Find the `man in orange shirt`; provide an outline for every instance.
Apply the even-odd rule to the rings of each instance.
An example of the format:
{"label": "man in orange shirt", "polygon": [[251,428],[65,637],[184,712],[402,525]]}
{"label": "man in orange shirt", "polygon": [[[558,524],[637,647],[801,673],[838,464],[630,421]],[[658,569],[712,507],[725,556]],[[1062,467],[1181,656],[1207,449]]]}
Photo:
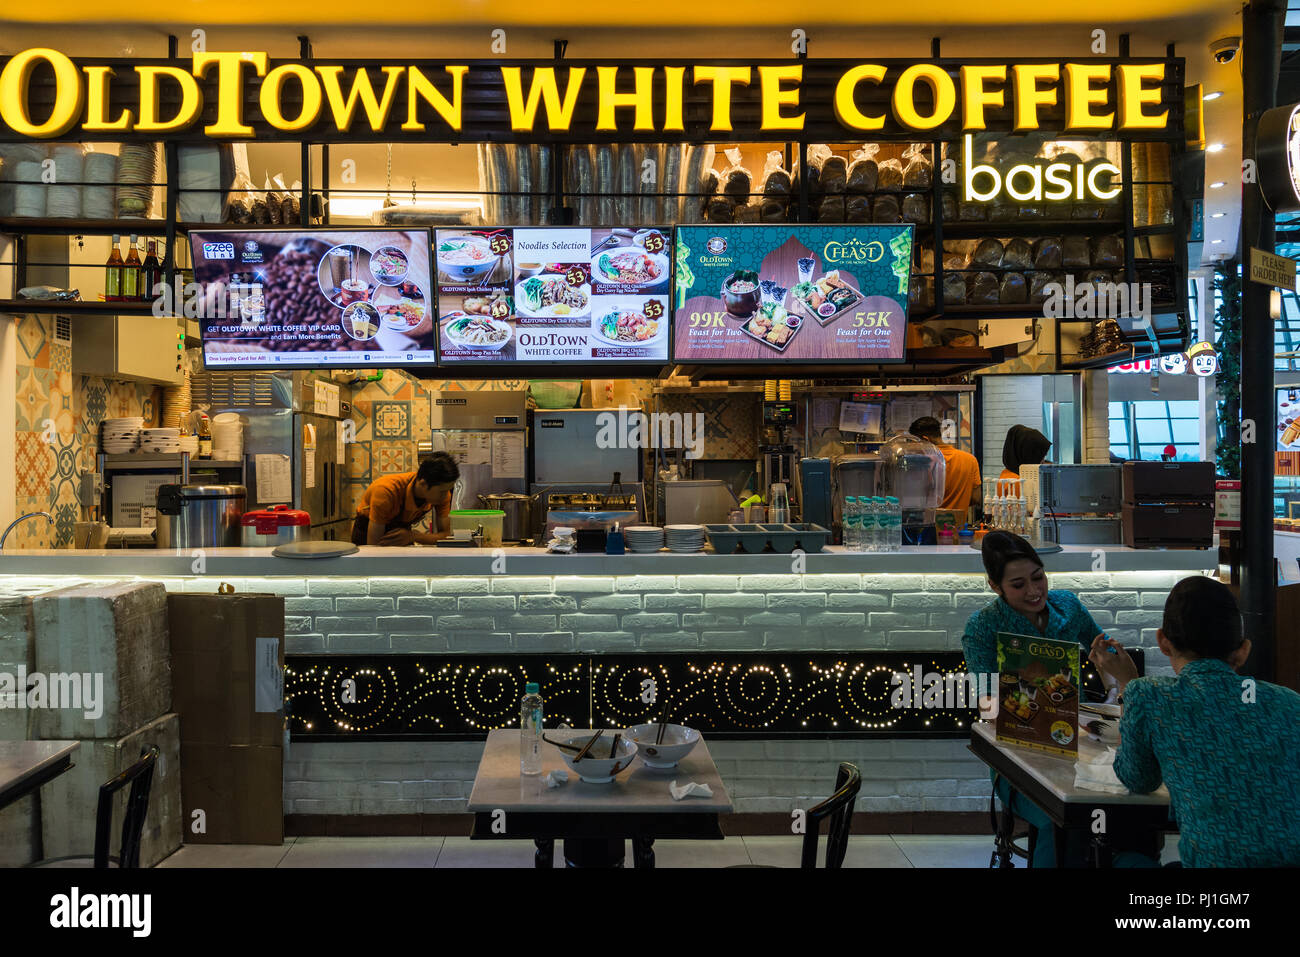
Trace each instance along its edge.
{"label": "man in orange shirt", "polygon": [[978,460],[972,455],[942,442],[942,427],[937,419],[928,416],[914,420],[909,429],[910,433],[935,445],[943,455],[945,462],[945,482],[944,491],[939,508],[956,511],[962,522],[968,521],[970,506],[982,504],[982,488]]}
{"label": "man in orange shirt", "polygon": [[[364,492],[354,522],[351,541],[357,545],[404,546],[416,543],[431,545],[450,535],[450,515],[453,487],[459,476],[459,470],[453,459],[446,452],[437,452],[422,462],[417,471],[387,475],[373,482]],[[436,528],[426,531],[416,528],[415,524],[436,508]]]}

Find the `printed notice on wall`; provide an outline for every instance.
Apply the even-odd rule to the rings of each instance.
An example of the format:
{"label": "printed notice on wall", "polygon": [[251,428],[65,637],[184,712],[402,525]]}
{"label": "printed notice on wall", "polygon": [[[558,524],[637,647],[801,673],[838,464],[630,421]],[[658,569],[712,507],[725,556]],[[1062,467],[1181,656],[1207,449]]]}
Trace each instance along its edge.
{"label": "printed notice on wall", "polygon": [[316,487],[316,451],[313,446],[304,450],[304,463],[303,480],[305,488],[311,489]]}
{"label": "printed notice on wall", "polygon": [[491,462],[491,433],[481,432],[457,432],[449,435],[447,441],[447,451],[459,465],[485,465]]}
{"label": "printed notice on wall", "polygon": [[255,684],[255,713],[279,712],[283,707],[283,673],[279,664],[279,639],[275,637],[258,637],[256,641]]}
{"label": "printed notice on wall", "polygon": [[340,390],[337,384],[315,379],[314,384],[315,414],[338,418],[340,407]]}
{"label": "printed notice on wall", "polygon": [[523,433],[516,432],[492,433],[491,441],[492,449],[491,461],[493,478],[525,478]]}
{"label": "printed notice on wall", "polygon": [[263,503],[289,503],[292,499],[292,473],[290,456],[281,454],[256,454],[255,459],[255,471],[257,486],[257,499]]}

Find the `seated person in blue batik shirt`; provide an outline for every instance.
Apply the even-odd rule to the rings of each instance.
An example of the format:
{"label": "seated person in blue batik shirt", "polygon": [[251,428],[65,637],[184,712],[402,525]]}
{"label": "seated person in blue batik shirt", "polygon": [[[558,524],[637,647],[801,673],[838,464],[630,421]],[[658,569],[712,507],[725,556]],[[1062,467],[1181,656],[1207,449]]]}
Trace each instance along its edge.
{"label": "seated person in blue batik shirt", "polygon": [[[998,598],[969,618],[962,641],[968,671],[977,674],[997,673],[997,634],[1041,635],[1047,638],[1078,642],[1082,658],[1089,653],[1096,638],[1104,638],[1102,631],[1074,593],[1063,590],[1050,590],[1042,561],[1030,543],[1015,534],[993,530],[982,539],[982,556],[989,583]],[[1054,833],[1050,819],[1039,809],[1010,788],[1006,781],[994,775],[995,791],[1001,801],[1036,830],[1033,867],[1055,867]],[[1066,856],[1078,864],[1083,851],[1079,850]]]}
{"label": "seated person in blue batik shirt", "polygon": [[1113,767],[1120,781],[1133,793],[1149,793],[1165,782],[1180,831],[1179,854],[1185,867],[1300,866],[1300,694],[1285,687],[1241,677],[1235,673],[1247,660],[1252,642],[1244,639],[1241,616],[1230,589],[1210,577],[1192,577],[1179,582],[1169,594],[1157,640],[1161,651],[1168,656],[1176,676],[1139,678],[1131,658],[1100,635],[1091,658],[1098,669],[1110,672],[1122,690],[1121,743]]}

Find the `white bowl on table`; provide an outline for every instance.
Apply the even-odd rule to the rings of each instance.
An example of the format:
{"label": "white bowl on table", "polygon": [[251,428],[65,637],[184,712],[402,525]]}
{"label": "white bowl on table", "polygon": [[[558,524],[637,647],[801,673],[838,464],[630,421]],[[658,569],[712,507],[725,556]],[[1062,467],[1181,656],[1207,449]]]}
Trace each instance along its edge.
{"label": "white bowl on table", "polygon": [[686,757],[701,739],[700,731],[688,727],[671,724],[666,725],[662,743],[656,744],[659,727],[658,723],[631,726],[624,731],[624,735],[636,743],[643,762],[648,767],[658,769],[674,768],[682,759]]}
{"label": "white bowl on table", "polygon": [[[603,735],[581,761],[575,762],[578,752],[561,748],[557,749],[568,767],[587,783],[611,783],[616,775],[631,765],[637,753],[637,745],[628,739],[625,733],[619,738],[618,751],[614,758],[609,757],[614,731]],[[594,732],[575,734],[560,733],[550,739],[580,748],[586,745]]]}

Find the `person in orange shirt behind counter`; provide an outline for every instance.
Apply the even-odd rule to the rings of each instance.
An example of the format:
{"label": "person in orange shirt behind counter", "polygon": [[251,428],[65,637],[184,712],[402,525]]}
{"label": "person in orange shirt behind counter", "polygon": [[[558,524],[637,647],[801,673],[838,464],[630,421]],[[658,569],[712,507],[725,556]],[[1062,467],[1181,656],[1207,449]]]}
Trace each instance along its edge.
{"label": "person in orange shirt behind counter", "polygon": [[[357,545],[404,546],[416,543],[430,545],[449,536],[452,490],[459,476],[459,470],[454,460],[446,452],[437,452],[421,463],[417,471],[387,475],[376,480],[364,491],[354,522],[351,541]],[[427,532],[416,528],[416,524],[436,508],[436,527]]]}
{"label": "person in orange shirt behind counter", "polygon": [[934,444],[943,455],[945,462],[945,477],[944,490],[939,508],[956,511],[962,522],[969,520],[969,508],[982,505],[982,487],[978,460],[972,455],[942,441],[942,426],[936,418],[927,416],[914,420],[908,432]]}

